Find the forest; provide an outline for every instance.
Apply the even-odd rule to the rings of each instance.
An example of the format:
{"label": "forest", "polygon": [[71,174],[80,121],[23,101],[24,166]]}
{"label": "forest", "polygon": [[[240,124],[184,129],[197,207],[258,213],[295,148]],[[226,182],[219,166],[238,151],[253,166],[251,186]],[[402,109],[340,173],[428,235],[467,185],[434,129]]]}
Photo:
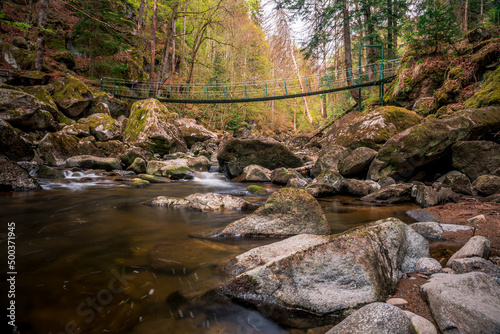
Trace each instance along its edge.
{"label": "forest", "polygon": [[[70,71],[87,78],[96,85],[100,77],[106,77],[148,82],[193,84],[200,83],[248,83],[274,79],[299,78],[300,88],[304,91],[303,79],[338,68],[353,69],[361,58],[361,64],[373,64],[381,61],[380,48],[367,47],[358,55],[360,45],[384,45],[386,59],[400,58],[410,45],[424,56],[441,57],[456,57],[468,51],[460,49],[460,42],[466,34],[478,27],[498,27],[500,19],[500,1],[496,0],[255,0],[73,0],[18,0],[1,2],[0,22],[4,41],[9,43],[14,36],[22,36],[28,41],[36,41],[37,56],[24,69],[36,69],[54,73]],[[256,129],[262,133],[289,133],[312,132],[356,106],[357,102],[355,94],[346,91],[304,98],[243,104],[169,105],[173,110],[202,121],[211,129],[232,130],[246,127]],[[363,103],[368,109],[378,103],[376,87],[365,93]],[[52,59],[43,64],[43,57]]]}

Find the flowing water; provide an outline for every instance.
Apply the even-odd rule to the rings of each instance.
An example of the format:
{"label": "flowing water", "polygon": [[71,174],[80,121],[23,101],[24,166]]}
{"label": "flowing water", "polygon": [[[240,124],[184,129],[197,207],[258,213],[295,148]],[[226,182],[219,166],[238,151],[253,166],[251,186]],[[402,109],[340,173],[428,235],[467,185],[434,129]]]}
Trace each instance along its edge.
{"label": "flowing water", "polygon": [[[16,228],[16,321],[19,333],[131,333],[135,334],[174,333],[288,333],[285,329],[254,311],[204,294],[227,279],[218,268],[221,263],[252,248],[277,241],[270,239],[246,240],[226,242],[192,238],[190,235],[222,227],[244,216],[241,211],[200,212],[144,206],[142,202],[160,195],[182,197],[198,192],[213,192],[233,194],[260,205],[267,199],[246,193],[247,184],[227,182],[221,174],[204,172],[193,180],[151,185],[146,188],[131,188],[126,181],[130,176],[91,171],[65,171],[65,178],[61,180],[40,180],[45,191],[20,193],[0,193],[0,215],[3,228],[1,232],[0,253],[2,259],[7,259],[7,224],[14,221]],[[337,196],[319,200],[334,233],[375,220],[392,216],[407,220],[405,211],[415,207],[411,205],[376,206],[348,197]],[[5,301],[9,287],[5,283],[9,275],[1,279],[2,297]],[[278,189],[275,185],[263,184],[271,191]]]}

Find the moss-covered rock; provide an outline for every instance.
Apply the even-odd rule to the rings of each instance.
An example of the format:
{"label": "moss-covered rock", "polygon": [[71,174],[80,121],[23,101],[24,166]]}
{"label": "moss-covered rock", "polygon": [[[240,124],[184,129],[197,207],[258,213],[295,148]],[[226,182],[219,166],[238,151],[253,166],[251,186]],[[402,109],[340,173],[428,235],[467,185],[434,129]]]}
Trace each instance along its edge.
{"label": "moss-covered rock", "polygon": [[[147,172],[147,162],[144,160],[138,157],[137,157],[130,166],[127,167],[127,170],[129,170],[133,171],[137,174],[142,174]],[[151,176],[153,175],[145,174],[150,176],[152,177],[159,178],[161,177],[155,176]],[[167,179],[165,178],[160,178],[163,179]]]}
{"label": "moss-covered rock", "polygon": [[260,186],[255,185],[251,185],[247,187],[247,191],[252,194],[256,195],[263,196],[267,194],[267,190],[264,188]]}
{"label": "moss-covered rock", "polygon": [[338,166],[338,170],[344,177],[353,176],[365,176],[370,164],[377,154],[378,152],[372,149],[365,147],[359,147],[353,151],[342,160],[340,162]]}
{"label": "moss-covered rock", "polygon": [[109,140],[111,141],[101,142],[96,142],[95,145],[102,153],[103,155],[107,157],[111,157],[120,159],[121,155],[125,152],[127,148],[126,147],[121,141],[117,140]]}
{"label": "moss-covered rock", "polygon": [[36,151],[38,156],[46,163],[50,166],[65,166],[67,159],[74,156],[83,155],[103,156],[103,155],[90,139],[84,138],[81,139],[74,136],[58,132],[56,133],[49,133],[40,141]]}
{"label": "moss-covered rock", "polygon": [[252,204],[242,198],[227,194],[207,193],[196,193],[183,198],[160,196],[148,201],[143,204],[147,205],[161,207],[181,208],[199,211],[211,211],[234,210],[241,210],[245,212],[253,211],[257,208]]}
{"label": "moss-covered rock", "polygon": [[92,135],[99,141],[105,142],[112,140],[117,140],[121,138],[121,130],[114,119],[110,116],[102,113],[97,113],[99,114],[94,114],[86,118],[81,118],[77,123],[89,125],[90,130]]}
{"label": "moss-covered rock", "polygon": [[402,108],[389,106],[380,107],[369,113],[365,113],[351,112],[334,123],[327,131],[326,136],[322,143],[328,142],[330,144],[334,144],[353,149],[360,147],[367,147],[377,150],[391,137],[400,132],[421,122],[421,117],[414,112]]}
{"label": "moss-covered rock", "polygon": [[0,119],[0,152],[8,158],[17,161],[28,161],[34,158],[34,151],[32,146],[30,142],[23,138],[23,133],[6,122]]}
{"label": "moss-covered rock", "polygon": [[32,70],[35,58],[35,51],[31,51],[26,49],[17,47],[10,43],[0,41],[0,50],[3,57],[7,63],[11,66],[16,69],[25,70]]}
{"label": "moss-covered rock", "polygon": [[69,125],[66,125],[60,132],[60,133],[64,133],[68,135],[74,136],[82,138],[87,137],[91,135],[90,128],[88,124],[77,123],[73,123]]}
{"label": "moss-covered rock", "polygon": [[[168,178],[157,176],[146,174],[140,174],[139,177],[140,178],[147,181],[151,183],[168,183],[172,181]],[[130,169],[134,167],[139,165],[134,162],[135,163],[130,166]],[[144,169],[146,169],[146,164],[144,164]],[[138,162],[141,164],[142,164],[140,161]]]}
{"label": "moss-covered rock", "polygon": [[500,130],[500,108],[491,107],[472,110],[463,110],[443,119],[432,119],[415,126],[393,137],[382,147],[370,166],[368,175],[373,181],[388,176],[399,179],[408,179],[425,166],[444,157],[454,143],[465,140],[476,140],[495,133]]}
{"label": "moss-covered rock", "polygon": [[85,169],[103,169],[107,171],[117,170],[121,170],[122,166],[119,160],[115,158],[100,157],[89,155],[78,155],[80,156],[75,156],[68,158],[66,163],[66,167],[77,167]]}
{"label": "moss-covered rock", "polygon": [[272,183],[277,184],[285,185],[291,180],[296,178],[300,179],[304,179],[302,175],[294,169],[281,168],[277,168],[271,172],[271,174],[270,178]]}
{"label": "moss-covered rock", "polygon": [[134,103],[131,110],[131,114],[124,131],[124,140],[128,143],[137,146],[155,153],[164,154],[187,151],[187,146],[179,129],[173,124],[173,120],[176,115],[169,112],[165,106],[156,99],[148,99]]}
{"label": "moss-covered rock", "polygon": [[275,236],[282,237],[305,233],[322,235],[331,233],[325,216],[318,202],[309,193],[304,190],[295,188],[282,188],[270,196],[263,207],[260,208],[251,215],[230,224],[221,230],[211,235],[211,237],[224,238],[266,236]]}
{"label": "moss-covered rock", "polygon": [[207,130],[203,125],[197,124],[195,120],[186,118],[175,120],[175,124],[180,130],[184,140],[190,149],[196,142],[203,142],[210,139],[215,140],[217,139],[217,134],[211,131]]}
{"label": "moss-covered rock", "polygon": [[132,146],[127,149],[120,155],[120,159],[123,164],[127,167],[131,165],[135,160],[135,159],[140,158],[146,161],[151,159],[152,155],[152,154],[138,147]]}
{"label": "moss-covered rock", "polygon": [[487,196],[492,195],[500,191],[500,176],[494,175],[481,175],[474,181],[472,185],[474,189],[479,195],[483,196]]}
{"label": "moss-covered rock", "polygon": [[98,92],[93,94],[93,98],[92,103],[89,110],[89,114],[102,113],[108,114],[113,118],[117,118],[122,115],[124,116],[128,116],[128,107],[126,103],[105,92]]}
{"label": "moss-covered rock", "polygon": [[467,108],[479,108],[485,106],[500,106],[500,66],[494,72],[490,74],[483,84],[481,88],[470,98],[466,101],[464,107]]}
{"label": "moss-covered rock", "polygon": [[173,159],[175,160],[161,161],[149,161],[147,165],[147,174],[158,176],[162,176],[167,177],[174,180],[181,179],[192,179],[194,176],[194,170],[190,168],[187,159]]}
{"label": "moss-covered rock", "polygon": [[86,85],[76,78],[68,74],[63,81],[57,83],[52,98],[59,108],[67,115],[71,117],[77,117],[89,107],[92,97],[92,93]]}
{"label": "moss-covered rock", "polygon": [[150,186],[151,184],[149,181],[141,179],[142,178],[133,178],[130,183],[130,186],[134,188],[142,188]]}
{"label": "moss-covered rock", "polygon": [[255,165],[251,165],[244,168],[242,173],[232,181],[239,182],[270,182],[271,171],[268,169],[261,166]]}
{"label": "moss-covered rock", "polygon": [[72,71],[76,68],[76,64],[75,60],[72,54],[67,51],[60,51],[55,54],[54,59],[55,60],[60,63],[64,64],[67,68],[68,69]]}
{"label": "moss-covered rock", "polygon": [[63,172],[57,169],[44,165],[40,165],[38,169],[37,176],[40,178],[47,178],[51,179],[60,178],[64,178],[64,176]]}
{"label": "moss-covered rock", "polygon": [[241,139],[231,138],[221,144],[221,148],[219,153],[217,159],[222,170],[226,176],[231,179],[241,174],[244,168],[251,165],[258,165],[272,170],[280,167],[291,168],[301,167],[303,164],[302,160],[291,152],[283,145],[277,141],[269,138],[259,138]]}
{"label": "moss-covered rock", "polygon": [[492,174],[500,168],[500,144],[490,141],[465,141],[457,143],[452,146],[452,166],[466,175],[472,180],[476,180],[479,176],[486,174]]}

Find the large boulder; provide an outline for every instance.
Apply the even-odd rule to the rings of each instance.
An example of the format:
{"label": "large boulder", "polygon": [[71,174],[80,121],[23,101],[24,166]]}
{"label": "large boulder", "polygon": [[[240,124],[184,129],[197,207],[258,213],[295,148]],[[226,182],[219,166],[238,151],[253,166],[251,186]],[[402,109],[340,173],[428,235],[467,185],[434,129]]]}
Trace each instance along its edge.
{"label": "large boulder", "polygon": [[19,90],[7,89],[0,89],[0,118],[8,122],[12,125],[16,127],[28,130],[32,130],[57,129],[57,123],[55,122],[51,112],[56,113],[52,106],[41,101],[32,95]]}
{"label": "large boulder", "polygon": [[500,130],[500,107],[487,107],[482,109],[468,110],[463,110],[441,119],[432,119],[410,128],[394,136],[385,143],[371,164],[368,175],[373,180],[378,180],[387,176],[400,179],[409,179],[418,169],[422,169],[427,165],[444,157],[452,145],[463,140],[476,140]]}
{"label": "large boulder", "polygon": [[55,87],[54,93],[52,96],[54,101],[63,113],[71,117],[75,117],[78,116],[88,108],[92,99],[92,93],[86,85],[76,78],[70,75],[68,75],[60,82]]}
{"label": "large boulder", "polygon": [[435,222],[430,221],[428,222],[419,222],[411,224],[410,227],[414,229],[418,233],[423,236],[427,238],[436,239],[442,239],[442,235],[446,232],[470,231],[474,228],[470,226],[452,224],[443,224]]}
{"label": "large boulder", "polygon": [[[340,316],[365,304],[385,300],[387,296],[395,290],[398,281],[403,272],[414,272],[417,259],[428,256],[428,242],[405,224],[396,218],[389,218],[375,223],[349,230],[341,234],[326,236],[298,235],[279,242],[254,249],[235,258],[226,265],[226,270],[237,275],[219,288],[221,293],[237,301],[255,306],[266,315],[276,318],[292,310],[305,310],[303,316],[310,317],[312,313],[327,318],[331,316]],[[284,317],[280,319],[288,326],[294,325],[300,314],[295,314],[296,317]]]}
{"label": "large boulder", "polygon": [[491,277],[483,273],[477,272],[456,275],[442,274],[435,274],[424,284],[420,288],[421,294],[425,301],[428,303],[433,316],[441,332],[445,334],[458,333],[496,333],[500,332],[500,285]]}
{"label": "large boulder", "polygon": [[147,174],[166,177],[173,179],[191,179],[194,177],[195,169],[202,170],[209,170],[211,163],[206,157],[201,156],[199,157],[190,158],[184,159],[184,158],[168,160],[164,161],[158,161],[152,160],[148,162],[147,167]]}
{"label": "large boulder", "polygon": [[456,274],[460,274],[472,272],[483,272],[491,276],[500,278],[500,267],[485,259],[480,257],[472,257],[470,258],[455,259],[452,263],[452,269]]}
{"label": "large boulder", "polygon": [[[494,72],[490,74],[482,84],[481,88],[470,98],[465,102],[464,107],[467,108],[478,108],[486,106],[496,106],[500,105],[500,96],[498,93],[500,90],[500,66]],[[491,50],[495,50],[494,48],[490,48]],[[486,52],[482,53],[486,55]],[[490,58],[494,58],[494,56]],[[495,56],[498,57],[498,55]]]}
{"label": "large boulder", "polygon": [[270,182],[271,171],[268,169],[261,166],[255,165],[249,165],[243,169],[242,174],[235,178],[234,181],[239,182]]}
{"label": "large boulder", "polygon": [[355,312],[340,323],[327,332],[326,334],[364,333],[379,334],[407,334],[412,333],[412,325],[408,316],[398,307],[384,303],[376,302],[365,306]]}
{"label": "large boulder", "polygon": [[195,120],[186,118],[182,118],[184,119],[179,119],[175,120],[175,124],[179,129],[185,142],[186,142],[188,148],[190,148],[197,142],[203,142],[207,140],[213,139],[217,139],[217,134],[208,130],[202,125],[197,124]]}
{"label": "large boulder", "polygon": [[85,118],[81,118],[77,123],[88,125],[92,135],[99,141],[105,142],[112,140],[117,140],[121,139],[121,130],[115,120],[108,115],[103,113],[97,113]]}
{"label": "large boulder", "polygon": [[282,237],[305,233],[310,234],[327,234],[331,233],[327,220],[318,202],[309,193],[304,190],[293,188],[282,188],[270,196],[263,207],[260,208],[251,215],[236,221],[230,224],[221,230],[211,234],[211,237],[224,238],[264,236],[273,236]]}
{"label": "large boulder", "polygon": [[380,107],[369,113],[350,112],[337,121],[329,128],[323,141],[352,149],[360,147],[368,147],[377,150],[390,138],[398,133],[419,123],[422,119],[415,112],[402,108],[389,106]]}
{"label": "large boulder", "polygon": [[351,150],[339,145],[333,144],[329,144],[324,146],[323,146],[315,163],[311,171],[312,177],[317,177],[322,174],[327,173],[336,172],[338,173],[338,163],[347,157],[351,151]]}
{"label": "large boulder", "polygon": [[457,143],[452,146],[452,161],[453,167],[464,173],[466,175],[472,180],[476,180],[479,176],[487,174],[492,174],[500,167],[500,144],[489,141],[466,141]]}
{"label": "large boulder", "polygon": [[479,195],[483,196],[487,196],[492,195],[499,191],[500,191],[500,176],[494,175],[481,175],[472,184],[473,188]]}
{"label": "large boulder", "polygon": [[107,171],[117,170],[121,170],[122,166],[119,160],[115,158],[111,158],[99,157],[88,155],[81,155],[79,156],[75,156],[68,158],[66,163],[66,167],[77,167],[85,169],[103,169]]}
{"label": "large boulder", "polygon": [[359,147],[351,152],[345,159],[341,160],[338,166],[339,172],[345,177],[360,175],[364,176],[368,170],[370,164],[377,154],[377,151],[370,148],[364,147]]}
{"label": "large boulder", "polygon": [[361,198],[362,201],[385,204],[391,204],[403,202],[408,202],[412,200],[411,194],[413,186],[412,184],[403,183],[401,184],[396,184],[385,187],[373,192],[368,194]]}
{"label": "large boulder", "polygon": [[187,146],[180,131],[174,123],[173,119],[175,115],[169,112],[166,106],[155,99],[149,99],[136,102],[132,105],[131,114],[124,131],[124,141],[155,153],[164,154],[187,151]]}
{"label": "large boulder", "polygon": [[37,150],[36,148],[37,155],[49,165],[52,166],[65,166],[67,159],[74,156],[83,155],[103,156],[99,149],[94,144],[91,140],[87,140],[87,138],[83,138],[81,139],[74,136],[58,132],[56,133],[49,133],[40,141]]}
{"label": "large boulder", "polygon": [[40,190],[41,186],[37,182],[37,181],[30,176],[29,173],[17,164],[6,157],[0,154],[0,191],[29,191]]}
{"label": "large boulder", "polygon": [[452,255],[448,261],[446,265],[447,267],[451,267],[454,260],[458,259],[474,257],[481,257],[487,259],[489,258],[491,251],[491,242],[483,236],[475,236],[470,238],[468,242],[457,252]]}
{"label": "large boulder", "polygon": [[122,115],[127,116],[128,114],[128,108],[125,102],[105,92],[98,92],[94,93],[92,103],[89,110],[89,114],[102,113],[108,114],[113,118],[117,118]]}
{"label": "large boulder", "polygon": [[465,174],[458,172],[452,172],[448,173],[438,180],[444,186],[449,188],[454,192],[463,194],[468,195],[472,195],[472,188],[470,180]]}
{"label": "large boulder", "polygon": [[280,168],[273,170],[270,176],[271,182],[275,184],[277,184],[286,185],[290,180],[295,179],[304,179],[302,175],[294,169]]}
{"label": "large boulder", "polygon": [[143,204],[156,207],[161,207],[184,208],[199,211],[219,211],[227,209],[236,209],[244,211],[251,211],[255,209],[255,207],[244,199],[227,194],[207,193],[204,194],[196,193],[183,198],[160,196],[148,201]]}
{"label": "large boulder", "polygon": [[303,163],[301,159],[295,155],[279,142],[271,138],[257,138],[241,139],[231,138],[222,143],[217,158],[221,169],[226,176],[231,179],[241,174],[246,166],[255,164],[271,170],[282,167],[289,168],[301,167]]}
{"label": "large boulder", "polygon": [[9,124],[1,119],[0,120],[0,152],[7,157],[15,161],[28,161],[34,158],[34,151],[32,146],[27,140],[22,137],[23,132],[13,127]]}
{"label": "large boulder", "polygon": [[337,193],[342,194],[353,196],[365,196],[376,191],[380,189],[380,185],[376,182],[369,180],[345,179],[333,183],[333,187],[337,190]]}

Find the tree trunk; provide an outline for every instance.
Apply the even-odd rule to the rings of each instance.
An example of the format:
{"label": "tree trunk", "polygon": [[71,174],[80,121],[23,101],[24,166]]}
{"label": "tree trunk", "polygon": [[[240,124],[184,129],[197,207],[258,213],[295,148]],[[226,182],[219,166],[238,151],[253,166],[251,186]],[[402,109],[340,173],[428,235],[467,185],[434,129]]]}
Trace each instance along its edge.
{"label": "tree trunk", "polygon": [[157,0],[154,0],[153,11],[152,26],[152,30],[151,35],[152,33],[151,42],[151,61],[150,78],[150,82],[154,82],[155,80],[155,71],[156,41],[156,37],[157,15]]}
{"label": "tree trunk", "polygon": [[167,40],[165,44],[166,45],[165,50],[162,67],[161,74],[161,80],[167,79],[166,78],[170,68],[172,68],[169,61],[170,47],[173,41],[175,34],[175,25],[177,14],[179,3],[178,1],[173,4],[172,11],[172,15],[167,36]]}
{"label": "tree trunk", "polygon": [[139,15],[138,19],[138,23],[137,28],[138,33],[140,32],[144,24],[144,18],[143,20],[144,14],[145,0],[141,0],[139,10],[138,16]]}
{"label": "tree trunk", "polygon": [[[351,43],[350,20],[350,16],[347,4],[347,0],[343,0],[342,17],[343,15],[343,31],[344,53],[346,73],[346,79],[349,85],[353,85],[354,83],[349,75],[350,72],[352,76],[352,60]],[[359,103],[359,96],[357,91],[351,89],[350,93],[353,98]]]}
{"label": "tree trunk", "polygon": [[49,5],[49,0],[41,0],[40,2],[39,17],[38,24],[37,47],[36,55],[34,65],[36,71],[42,71],[43,65],[43,60],[45,49],[45,32],[44,30],[46,25],[48,9]]}
{"label": "tree trunk", "polygon": [[469,1],[467,0],[465,2],[464,23],[463,33],[464,32],[465,34],[468,30],[468,5]]}
{"label": "tree trunk", "polygon": [[393,5],[393,1],[391,0],[387,0],[387,21],[388,19],[387,35],[388,53],[389,57],[393,57],[394,55],[393,44],[394,24]]}
{"label": "tree trunk", "polygon": [[[374,26],[372,20],[371,9],[369,5],[365,3],[363,7],[363,14],[365,22],[366,35],[368,39],[370,45],[375,45],[374,36]],[[375,62],[374,55],[374,50],[375,51],[373,47],[368,47],[366,51],[367,53],[367,64],[371,64]],[[374,76],[373,67],[369,66],[367,67],[369,79],[372,80]]]}

